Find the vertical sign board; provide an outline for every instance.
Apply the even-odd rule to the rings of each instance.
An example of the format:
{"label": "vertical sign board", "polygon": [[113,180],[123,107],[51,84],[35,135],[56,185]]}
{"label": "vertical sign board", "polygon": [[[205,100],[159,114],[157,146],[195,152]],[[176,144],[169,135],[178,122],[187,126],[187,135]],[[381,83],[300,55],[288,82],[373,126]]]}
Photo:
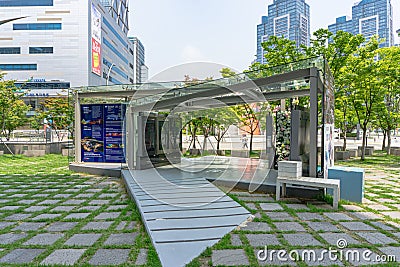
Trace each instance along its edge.
{"label": "vertical sign board", "polygon": [[81,144],[82,148],[81,157],[83,162],[95,162],[118,163],[125,162],[123,138],[123,122],[125,110],[125,105],[119,104],[90,104],[86,105],[81,105],[81,112],[82,116],[81,121],[82,127]]}
{"label": "vertical sign board", "polygon": [[101,76],[101,25],[102,21],[101,18],[101,14],[96,8],[94,4],[92,2],[91,7],[91,33],[92,55],[92,72],[100,76]]}
{"label": "vertical sign board", "polygon": [[328,65],[325,63],[324,88],[324,93],[323,97],[324,101],[324,158],[324,178],[328,178],[328,168],[334,166],[334,125],[335,121],[334,116],[334,107],[335,103],[334,90],[334,80]]}

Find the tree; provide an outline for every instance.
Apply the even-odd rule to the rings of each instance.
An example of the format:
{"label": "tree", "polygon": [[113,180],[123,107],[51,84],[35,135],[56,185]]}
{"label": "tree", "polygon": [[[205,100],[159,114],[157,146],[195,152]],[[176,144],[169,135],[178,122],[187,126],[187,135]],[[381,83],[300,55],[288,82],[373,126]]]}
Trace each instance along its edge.
{"label": "tree", "polygon": [[227,78],[232,77],[236,75],[236,72],[232,70],[229,68],[222,68],[220,71],[221,75],[223,78]]}
{"label": "tree", "polygon": [[16,93],[17,88],[15,87],[14,82],[10,80],[8,81],[4,80],[2,75],[0,75],[0,125],[1,135],[5,136],[7,140],[9,140],[13,131],[22,126],[27,122],[27,118],[26,113],[29,111],[30,107],[26,105],[22,99],[23,94]]}
{"label": "tree", "polygon": [[396,129],[397,126],[400,122],[400,47],[390,47],[388,48],[382,48],[378,50],[379,61],[377,62],[379,81],[383,91],[384,98],[382,102],[378,103],[375,110],[377,125],[384,131],[384,137],[382,149],[386,148],[385,144],[386,138],[388,143],[387,148],[388,154],[391,146],[391,131]]}
{"label": "tree", "polygon": [[73,129],[74,113],[74,109],[70,102],[68,98],[62,97],[56,97],[54,98],[49,98],[45,99],[42,103],[42,108],[37,111],[38,115],[42,120],[46,120],[48,125],[54,130],[60,142],[63,138],[61,131],[67,130],[73,137]]}
{"label": "tree", "polygon": [[382,87],[377,76],[378,72],[378,64],[376,60],[379,44],[378,40],[375,36],[367,43],[359,48],[355,54],[350,56],[347,65],[343,69],[344,82],[348,91],[347,98],[353,107],[358,121],[363,131],[361,160],[365,160],[365,149],[367,138],[367,129],[372,120],[376,106],[383,101]]}

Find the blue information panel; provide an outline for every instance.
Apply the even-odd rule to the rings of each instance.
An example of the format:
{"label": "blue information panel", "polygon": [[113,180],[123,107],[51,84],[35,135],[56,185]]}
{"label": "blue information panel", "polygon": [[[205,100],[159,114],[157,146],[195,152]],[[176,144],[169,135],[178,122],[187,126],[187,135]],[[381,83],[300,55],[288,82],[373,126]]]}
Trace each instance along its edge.
{"label": "blue information panel", "polygon": [[118,163],[125,162],[123,148],[123,122],[125,110],[125,105],[121,104],[89,104],[85,105],[81,105],[81,126],[82,132],[81,136],[82,154],[81,154],[83,162],[95,162]]}

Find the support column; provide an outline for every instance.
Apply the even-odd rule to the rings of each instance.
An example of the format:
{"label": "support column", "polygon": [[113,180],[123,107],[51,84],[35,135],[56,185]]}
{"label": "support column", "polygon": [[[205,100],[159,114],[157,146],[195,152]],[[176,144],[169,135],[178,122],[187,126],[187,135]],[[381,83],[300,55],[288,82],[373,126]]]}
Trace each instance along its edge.
{"label": "support column", "polygon": [[74,120],[75,128],[75,139],[74,137],[75,145],[75,162],[80,163],[78,162],[82,162],[81,155],[81,148],[82,150],[81,143],[81,112],[79,95],[78,91],[75,91],[74,99],[75,103],[74,108],[75,106],[75,122]]}
{"label": "support column", "polygon": [[310,177],[317,177],[317,173],[318,155],[317,151],[318,143],[318,70],[315,68],[311,68],[310,71],[310,129],[310,166],[309,164],[310,172],[309,171]]}

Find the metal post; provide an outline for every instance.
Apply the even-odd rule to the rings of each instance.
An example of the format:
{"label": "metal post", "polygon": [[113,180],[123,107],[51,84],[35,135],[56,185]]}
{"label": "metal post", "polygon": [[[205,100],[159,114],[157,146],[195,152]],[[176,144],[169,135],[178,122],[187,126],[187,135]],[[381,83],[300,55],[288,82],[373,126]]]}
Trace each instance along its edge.
{"label": "metal post", "polygon": [[75,102],[75,149],[75,160],[76,162],[80,162],[82,161],[81,156],[81,115],[80,102],[79,95],[78,91],[75,91],[75,96],[74,94]]}
{"label": "metal post", "polygon": [[318,155],[317,151],[318,143],[318,70],[315,68],[311,68],[310,71],[310,160],[309,171],[310,177],[317,177],[317,171]]}
{"label": "metal post", "polygon": [[115,65],[116,64],[112,63],[109,69],[107,74],[106,85],[108,86],[109,81],[110,73],[112,69]]}

